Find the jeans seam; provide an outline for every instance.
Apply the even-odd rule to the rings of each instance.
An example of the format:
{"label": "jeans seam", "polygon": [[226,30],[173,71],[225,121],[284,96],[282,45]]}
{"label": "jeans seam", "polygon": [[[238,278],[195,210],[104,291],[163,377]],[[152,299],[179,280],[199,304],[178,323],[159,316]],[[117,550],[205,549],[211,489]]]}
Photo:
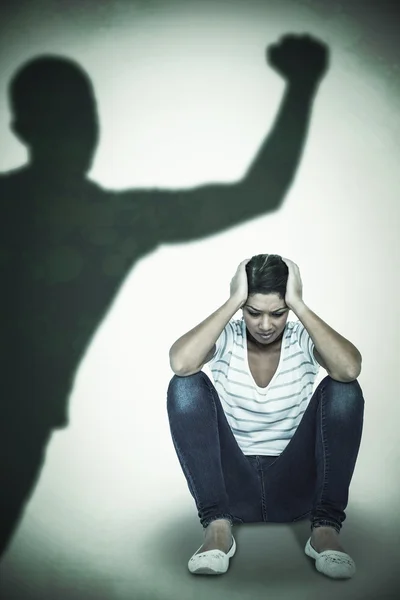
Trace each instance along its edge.
{"label": "jeans seam", "polygon": [[292,519],[292,522],[297,522],[295,521],[303,520],[307,517],[311,515],[312,511],[313,510],[309,510],[299,515]]}
{"label": "jeans seam", "polygon": [[[214,391],[217,393],[215,388],[211,383],[208,377],[202,371],[203,379],[205,381],[207,388],[210,400],[212,404],[218,436],[218,441],[219,439],[218,414],[217,406],[216,405],[216,401],[214,397]],[[225,490],[225,494],[228,500],[227,507],[229,510],[229,499],[227,494],[225,481],[223,472],[222,467],[222,463],[221,465],[222,475],[222,479],[224,484]],[[222,513],[225,514],[229,514],[229,518],[232,526],[233,524],[233,517],[228,513]],[[220,449],[220,460],[221,458],[221,447]]]}
{"label": "jeans seam", "polygon": [[260,473],[261,487],[261,502],[263,518],[266,523],[267,521],[267,515],[266,498],[264,480],[264,475],[263,471],[262,466],[259,460],[259,458],[257,455],[257,463],[259,464],[260,470],[259,468]]}
{"label": "jeans seam", "polygon": [[174,444],[178,450],[178,457],[180,461],[185,468],[183,473],[187,474],[188,479],[190,484],[190,487],[194,495],[195,500],[197,505],[198,503],[198,497],[196,491],[196,485],[194,479],[191,474],[184,459],[184,454],[182,453],[180,448],[173,433],[171,430],[171,434],[173,441]]}
{"label": "jeans seam", "polygon": [[324,402],[325,398],[324,391],[324,387],[321,387],[321,421],[320,425],[321,433],[321,440],[323,459],[323,480],[321,488],[321,492],[318,501],[317,499],[317,504],[316,508],[322,503],[322,499],[326,488],[327,477],[327,473],[328,467],[327,468],[328,460],[327,453],[325,443],[325,429],[324,406]]}
{"label": "jeans seam", "polygon": [[[322,503],[327,485],[327,477],[329,469],[329,453],[326,442],[326,427],[325,406],[326,397],[325,392],[325,387],[323,384],[320,391],[321,395],[321,418],[321,440],[323,459],[323,482],[321,488],[321,492],[316,504],[314,513]],[[332,526],[339,534],[340,530],[340,525],[335,521],[328,518],[315,518],[313,514],[313,519],[311,527],[312,531],[316,527],[323,525]]]}

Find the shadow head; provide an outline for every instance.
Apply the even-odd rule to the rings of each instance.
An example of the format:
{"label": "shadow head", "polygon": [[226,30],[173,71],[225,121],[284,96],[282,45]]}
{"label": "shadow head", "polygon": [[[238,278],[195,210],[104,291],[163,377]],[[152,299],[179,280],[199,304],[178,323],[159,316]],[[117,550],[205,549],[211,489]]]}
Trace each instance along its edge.
{"label": "shadow head", "polygon": [[51,170],[77,173],[83,175],[90,169],[98,140],[99,132],[97,110],[93,88],[90,79],[83,69],[73,60],[62,57],[49,55],[35,58],[20,67],[10,82],[9,93],[12,115],[11,128],[20,140],[28,147],[33,166],[40,164]]}

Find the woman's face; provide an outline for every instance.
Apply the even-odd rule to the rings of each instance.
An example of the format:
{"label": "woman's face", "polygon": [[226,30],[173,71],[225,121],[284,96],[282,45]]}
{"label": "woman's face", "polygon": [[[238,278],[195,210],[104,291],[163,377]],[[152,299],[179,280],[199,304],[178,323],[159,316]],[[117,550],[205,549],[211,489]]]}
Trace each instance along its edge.
{"label": "woman's face", "polygon": [[289,310],[284,301],[279,295],[274,293],[268,294],[258,294],[249,295],[245,304],[242,309],[243,313],[243,317],[248,331],[254,339],[260,344],[267,345],[277,340],[284,330],[288,317]]}

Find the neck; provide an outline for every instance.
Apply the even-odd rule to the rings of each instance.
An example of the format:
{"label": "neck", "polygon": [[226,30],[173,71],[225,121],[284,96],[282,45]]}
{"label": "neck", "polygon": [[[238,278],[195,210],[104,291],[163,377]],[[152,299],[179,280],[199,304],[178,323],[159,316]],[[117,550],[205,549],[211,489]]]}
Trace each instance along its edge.
{"label": "neck", "polygon": [[86,174],[81,169],[72,167],[67,168],[62,164],[48,158],[44,158],[39,156],[32,156],[29,165],[29,169],[34,173],[44,178],[47,182],[60,184],[81,182],[86,179]]}

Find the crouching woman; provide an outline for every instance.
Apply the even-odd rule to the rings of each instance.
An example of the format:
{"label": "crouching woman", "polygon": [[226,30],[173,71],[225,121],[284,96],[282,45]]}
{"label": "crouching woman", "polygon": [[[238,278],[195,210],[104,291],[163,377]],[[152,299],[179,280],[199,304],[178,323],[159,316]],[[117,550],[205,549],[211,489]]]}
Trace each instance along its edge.
{"label": "crouching woman", "polygon": [[[170,362],[174,375],[168,387],[167,408],[173,443],[205,533],[204,542],[187,564],[193,574],[220,574],[226,572],[237,547],[231,526],[243,523],[286,523],[309,518],[311,534],[305,546],[305,554],[314,559],[317,570],[331,578],[350,578],[355,572],[355,562],[344,550],[339,539],[362,434],[364,401],[357,379],[361,369],[361,355],[354,345],[334,330],[303,302],[301,277],[296,263],[276,255],[263,254],[242,261],[231,282],[229,299],[211,315],[177,340],[170,349]],[[314,384],[320,365],[328,374],[314,390]],[[201,369],[207,363],[210,368],[213,382]],[[288,321],[289,309],[298,319]],[[240,308],[242,319],[232,319]]]}

